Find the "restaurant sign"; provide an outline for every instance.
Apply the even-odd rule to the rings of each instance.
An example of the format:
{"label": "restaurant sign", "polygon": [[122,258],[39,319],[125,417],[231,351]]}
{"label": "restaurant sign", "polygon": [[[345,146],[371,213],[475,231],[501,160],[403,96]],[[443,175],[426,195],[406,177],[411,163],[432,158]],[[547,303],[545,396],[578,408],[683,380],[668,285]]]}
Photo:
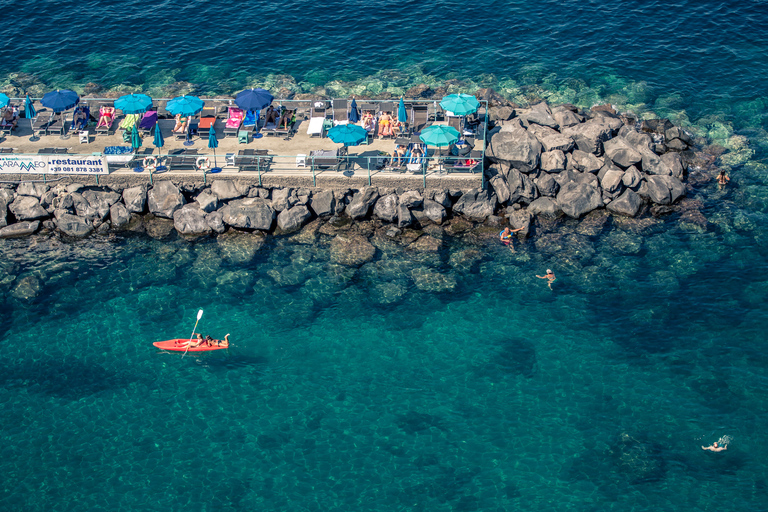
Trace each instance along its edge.
{"label": "restaurant sign", "polygon": [[96,175],[109,173],[106,158],[102,155],[24,155],[0,154],[0,174],[69,174]]}

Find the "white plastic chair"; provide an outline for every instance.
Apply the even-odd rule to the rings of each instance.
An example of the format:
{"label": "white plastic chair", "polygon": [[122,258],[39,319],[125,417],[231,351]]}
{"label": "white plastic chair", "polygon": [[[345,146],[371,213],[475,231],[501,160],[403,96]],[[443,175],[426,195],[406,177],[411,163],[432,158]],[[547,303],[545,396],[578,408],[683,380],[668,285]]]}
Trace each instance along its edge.
{"label": "white plastic chair", "polygon": [[89,131],[85,130],[87,131],[81,131],[79,134],[79,142],[82,144],[88,144],[89,142]]}
{"label": "white plastic chair", "polygon": [[299,167],[306,167],[306,154],[297,154],[296,159],[296,166]]}

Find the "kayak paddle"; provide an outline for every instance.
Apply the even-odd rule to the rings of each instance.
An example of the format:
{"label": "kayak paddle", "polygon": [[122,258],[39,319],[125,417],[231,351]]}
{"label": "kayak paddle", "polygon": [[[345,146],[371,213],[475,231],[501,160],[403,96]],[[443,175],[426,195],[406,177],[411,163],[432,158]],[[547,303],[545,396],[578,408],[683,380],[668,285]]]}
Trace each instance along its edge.
{"label": "kayak paddle", "polygon": [[203,314],[203,310],[202,309],[198,311],[197,318],[196,322],[191,335],[186,349],[182,357],[183,358],[186,354],[189,349],[190,344],[191,346],[192,339],[193,337],[198,324]]}

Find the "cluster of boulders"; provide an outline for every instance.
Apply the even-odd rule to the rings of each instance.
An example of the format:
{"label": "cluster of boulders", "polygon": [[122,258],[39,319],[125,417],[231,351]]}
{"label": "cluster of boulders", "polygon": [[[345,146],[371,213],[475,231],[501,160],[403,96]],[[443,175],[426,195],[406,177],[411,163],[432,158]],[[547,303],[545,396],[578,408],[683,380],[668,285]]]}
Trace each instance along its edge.
{"label": "cluster of boulders", "polygon": [[488,199],[491,204],[527,206],[527,213],[556,216],[562,213],[576,219],[602,206],[617,215],[636,216],[644,204],[670,205],[686,194],[684,182],[687,169],[681,154],[694,143],[687,133],[667,120],[637,121],[631,117],[619,115],[609,106],[595,107],[589,111],[582,111],[571,105],[562,105],[551,108],[544,102],[526,108],[504,105],[489,108],[489,117],[496,120],[488,135],[489,145],[485,155],[494,164],[487,170],[494,198]]}

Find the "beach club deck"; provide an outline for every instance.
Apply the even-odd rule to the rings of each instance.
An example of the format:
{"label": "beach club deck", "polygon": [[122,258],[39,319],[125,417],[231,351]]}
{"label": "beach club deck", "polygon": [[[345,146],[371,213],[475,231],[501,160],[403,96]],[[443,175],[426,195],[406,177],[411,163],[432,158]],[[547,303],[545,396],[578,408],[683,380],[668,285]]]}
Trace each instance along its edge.
{"label": "beach club deck", "polygon": [[[237,105],[229,98],[203,99],[205,106],[202,112],[192,116],[185,133],[172,133],[176,120],[165,108],[168,99],[154,99],[148,115],[136,114],[142,136],[138,149],[121,126],[128,115],[117,109],[110,129],[96,128],[102,106],[114,106],[115,99],[83,97],[78,104],[80,113],[87,105],[90,117],[81,121],[80,129],[72,129],[75,110],[71,109],[55,115],[34,98],[35,118],[24,118],[24,99],[10,99],[20,111],[17,127],[0,140],[0,156],[60,155],[73,159],[102,155],[108,163],[108,175],[128,174],[147,177],[148,181],[159,175],[197,176],[210,180],[212,173],[222,177],[252,178],[260,182],[269,177],[310,179],[314,187],[323,179],[347,177],[383,185],[389,180],[412,182],[415,187],[447,178],[481,186],[484,167],[487,104],[483,102],[470,123],[465,116],[453,116],[431,100],[405,100],[407,123],[392,136],[380,137],[378,120],[383,115],[397,116],[399,102],[362,100],[356,104],[359,117],[369,113],[373,118],[374,129],[361,144],[347,146],[334,142],[327,134],[334,126],[357,123],[350,122],[352,100],[274,100],[271,106],[278,111],[288,111],[295,120],[285,129],[269,119],[268,108],[255,112],[237,114]],[[420,137],[422,131],[431,126],[455,127],[461,137],[457,144],[439,146],[424,144]],[[155,147],[156,125],[163,138],[162,148]],[[215,150],[209,147],[210,130],[214,133],[218,145]],[[398,157],[394,150],[399,145],[405,153]],[[30,175],[30,179],[38,179],[39,175]]]}

